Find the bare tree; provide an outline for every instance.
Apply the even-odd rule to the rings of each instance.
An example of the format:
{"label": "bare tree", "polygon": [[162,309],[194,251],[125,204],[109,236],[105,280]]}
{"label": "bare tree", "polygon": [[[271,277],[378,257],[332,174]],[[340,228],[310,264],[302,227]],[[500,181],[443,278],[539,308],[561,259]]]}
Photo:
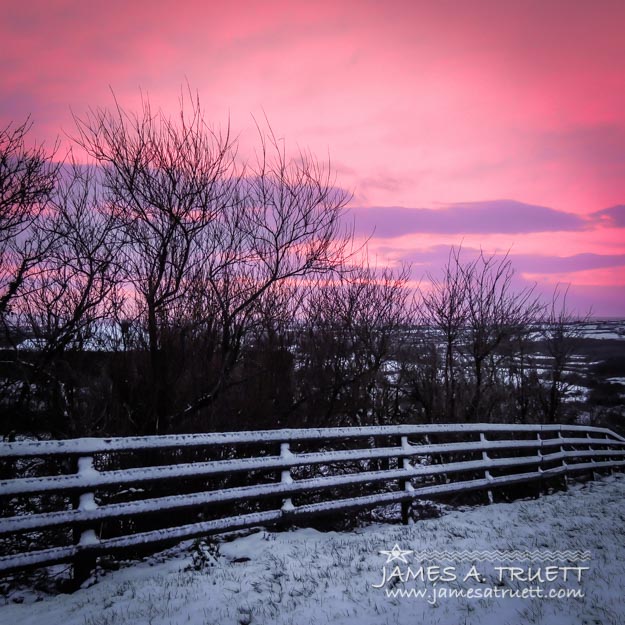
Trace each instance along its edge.
{"label": "bare tree", "polygon": [[570,311],[567,306],[568,287],[563,290],[558,286],[554,291],[550,306],[542,327],[542,336],[547,354],[550,359],[548,370],[549,378],[542,400],[545,421],[551,423],[558,422],[562,417],[563,400],[570,386],[565,375],[572,361],[573,356],[583,333],[583,329],[580,322],[587,321],[588,316],[581,318]]}
{"label": "bare tree", "polygon": [[468,319],[468,299],[466,295],[467,281],[461,269],[462,264],[460,259],[461,249],[452,247],[441,279],[428,273],[429,289],[424,290],[419,308],[419,320],[428,332],[434,333],[429,338],[435,341],[442,340],[444,345],[444,360],[443,379],[445,404],[443,408],[446,419],[454,421],[457,419],[458,389],[458,379],[457,362]]}
{"label": "bare tree", "polygon": [[[409,291],[407,287],[408,269],[377,271],[366,263],[317,283],[312,288],[304,306],[304,321],[298,368],[300,402],[306,409],[301,418],[312,418],[326,425],[335,425],[344,423],[361,425],[388,422],[397,417],[397,389],[394,377],[397,373],[395,360],[410,317]],[[384,371],[387,366],[393,370]]]}
{"label": "bare tree", "polygon": [[228,132],[221,134],[214,131],[205,123],[198,98],[181,97],[179,117],[171,119],[161,111],[153,111],[149,101],[143,99],[143,108],[139,114],[129,113],[116,103],[114,110],[94,109],[83,119],[77,119],[77,143],[94,158],[102,173],[102,184],[107,205],[123,238],[122,257],[126,281],[135,295],[134,316],[140,318],[145,326],[152,382],[154,390],[149,429],[158,433],[162,428],[161,420],[172,411],[166,373],[167,363],[162,347],[162,332],[171,320],[171,307],[187,293],[201,257],[198,241],[204,230],[218,215],[228,212],[231,204],[238,201],[235,195],[234,147]]}
{"label": "bare tree", "polygon": [[[496,356],[498,349],[507,341],[527,328],[542,317],[543,306],[533,286],[515,289],[512,280],[514,271],[508,254],[500,257],[494,255],[486,256],[482,251],[478,258],[472,262],[458,266],[464,285],[464,291],[467,304],[467,351],[472,364],[474,379],[474,391],[467,412],[467,420],[472,421],[482,417],[484,387],[488,384],[486,379],[488,359]],[[497,360],[493,360],[490,369],[491,376],[497,375],[499,368]]]}
{"label": "bare tree", "polygon": [[[153,402],[145,429],[157,432],[179,425],[213,403],[226,386],[238,362],[243,342],[277,285],[333,270],[344,260],[349,235],[341,231],[340,216],[349,196],[334,186],[330,170],[306,152],[291,160],[272,132],[260,133],[261,148],[255,164],[238,165],[235,146],[228,133],[216,133],[206,125],[198,99],[181,99],[180,115],[175,120],[153,110],[146,99],[139,114],[130,114],[117,104],[113,111],[97,109],[78,121],[78,144],[92,156],[101,169],[105,201],[123,238],[122,257],[126,281],[135,297],[135,311],[126,311],[126,323],[140,321],[145,328],[146,347],[149,353]],[[165,351],[166,336],[183,327],[185,335],[192,336],[208,350],[203,360],[211,365],[204,386],[181,404],[172,393],[172,364]]]}
{"label": "bare tree", "polygon": [[244,176],[237,177],[236,198],[228,210],[221,212],[201,239],[202,258],[195,281],[202,304],[193,306],[195,311],[203,311],[198,322],[205,325],[217,323],[218,342],[214,346],[214,372],[211,385],[173,417],[173,421],[187,420],[200,410],[211,405],[230,382],[246,339],[264,319],[268,307],[276,310],[277,296],[281,297],[289,288],[295,294],[297,283],[303,279],[309,280],[337,269],[345,262],[351,233],[343,228],[340,218],[350,195],[334,186],[330,165],[323,165],[307,152],[300,152],[297,158],[290,158],[270,128],[266,133],[260,132],[261,149],[255,163],[247,167]]}
{"label": "bare tree", "polygon": [[506,372],[502,382],[507,396],[502,407],[514,421],[522,423],[537,422],[542,421],[542,412],[540,405],[542,394],[542,382],[540,376],[540,361],[536,338],[540,332],[544,318],[544,314],[525,328],[520,328],[513,336],[508,339],[502,349],[502,357],[501,370]]}
{"label": "bare tree", "polygon": [[119,302],[118,287],[120,268],[117,261],[119,245],[111,215],[104,211],[98,196],[94,170],[74,165],[65,168],[46,215],[40,219],[38,227],[47,234],[52,243],[48,248],[45,256],[38,260],[36,276],[31,279],[30,288],[17,296],[16,313],[20,326],[28,332],[32,346],[27,357],[17,359],[24,373],[20,403],[24,403],[33,389],[49,397],[50,411],[62,417],[66,435],[74,434],[79,420],[73,412],[73,397],[79,375],[67,373],[73,368],[67,363],[66,354],[110,347],[106,344],[114,330],[109,326]]}
{"label": "bare tree", "polygon": [[[433,332],[432,340],[444,342],[444,418],[451,420],[464,419],[470,421],[489,418],[501,400],[501,394],[495,391],[503,385],[501,378],[507,345],[515,338],[523,334],[542,317],[543,306],[531,287],[515,288],[513,282],[514,271],[509,256],[486,255],[482,252],[472,260],[464,262],[459,249],[452,249],[441,280],[430,277],[431,289],[424,294],[421,307],[421,317]],[[486,391],[490,392],[490,400],[486,401]]]}
{"label": "bare tree", "polygon": [[27,137],[32,125],[29,119],[19,125],[10,124],[0,130],[0,318],[5,328],[12,301],[25,286],[52,241],[36,226],[39,218],[47,206],[56,183],[59,164],[52,161],[55,150],[47,152],[42,145],[28,146]]}
{"label": "bare tree", "polygon": [[38,276],[31,293],[24,296],[23,314],[29,317],[36,337],[45,340],[44,353],[54,354],[69,349],[83,349],[86,340],[100,341],[106,338],[95,324],[112,318],[118,300],[116,290],[121,269],[118,258],[120,243],[113,218],[100,201],[95,179],[96,173],[91,169],[72,164],[60,181],[50,204],[51,210],[39,226],[50,235],[54,243],[39,264]]}

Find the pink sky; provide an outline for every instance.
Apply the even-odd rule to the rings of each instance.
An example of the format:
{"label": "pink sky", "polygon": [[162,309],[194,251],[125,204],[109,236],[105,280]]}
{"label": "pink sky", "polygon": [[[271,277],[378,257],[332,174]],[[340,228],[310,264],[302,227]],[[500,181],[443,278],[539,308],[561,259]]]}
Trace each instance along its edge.
{"label": "pink sky", "polygon": [[198,90],[210,120],[223,126],[229,118],[244,147],[253,142],[253,116],[266,116],[288,145],[307,147],[322,158],[331,157],[338,184],[353,192],[352,210],[358,233],[374,232],[369,253],[385,263],[412,262],[415,279],[438,266],[445,246],[459,243],[491,252],[509,250],[520,277],[549,288],[559,282],[571,283],[569,302],[584,313],[591,305],[595,315],[625,315],[625,3],[618,1],[573,2],[569,0],[444,2],[387,0],[281,1],[89,2],[86,1],[3,2],[0,36],[1,85],[0,124],[32,114],[36,136],[52,141],[59,132],[72,130],[70,107],[80,115],[89,106],[111,105],[110,87],[123,104],[134,105],[142,88],[155,104],[174,111],[182,82]]}

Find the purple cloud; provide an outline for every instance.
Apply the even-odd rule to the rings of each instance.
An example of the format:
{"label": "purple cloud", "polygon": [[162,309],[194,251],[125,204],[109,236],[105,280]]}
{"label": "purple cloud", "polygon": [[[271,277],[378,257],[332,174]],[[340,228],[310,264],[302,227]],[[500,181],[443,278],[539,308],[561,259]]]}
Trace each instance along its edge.
{"label": "purple cloud", "polygon": [[390,238],[415,233],[466,234],[487,233],[517,234],[535,232],[581,230],[588,226],[588,221],[577,215],[552,209],[547,207],[528,204],[512,200],[495,200],[491,201],[456,203],[437,209],[394,207],[365,207],[352,209],[357,233],[366,234],[374,233],[377,237]]}
{"label": "purple cloud", "polygon": [[625,266],[625,254],[602,255],[591,253],[583,253],[565,257],[524,255],[515,255],[511,257],[517,270],[532,273],[550,274],[557,273],[564,273],[607,268]]}
{"label": "purple cloud", "polygon": [[[515,254],[511,252],[509,257],[515,272],[513,283],[515,289],[534,285],[533,281],[526,278],[523,274],[548,275],[562,273],[566,274],[581,271],[625,266],[625,254],[604,255],[591,253],[584,253],[563,257],[544,255]],[[618,285],[578,285],[573,283],[567,297],[567,305],[570,311],[583,315],[587,314],[590,307],[594,316],[622,316],[625,297],[625,287]],[[415,250],[399,259],[412,265],[412,277],[417,280],[427,278],[428,274],[439,277],[449,257],[450,247],[440,245],[427,249]],[[556,283],[548,280],[546,284],[538,284],[536,293],[549,303]],[[479,250],[467,247],[462,249],[461,256],[462,262],[469,262],[479,255]]]}
{"label": "purple cloud", "polygon": [[[509,256],[516,273],[548,274],[565,273],[606,268],[625,266],[625,254],[604,255],[591,253],[582,253],[563,257],[548,255],[515,254],[513,249]],[[445,265],[449,257],[450,247],[440,245],[424,250],[416,250],[400,258],[405,262],[437,270]],[[473,248],[462,248],[461,258],[464,262],[471,261],[479,255],[480,251]]]}
{"label": "purple cloud", "polygon": [[600,223],[604,223],[610,227],[625,228],[625,205],[618,205],[592,213],[591,217],[598,220]]}

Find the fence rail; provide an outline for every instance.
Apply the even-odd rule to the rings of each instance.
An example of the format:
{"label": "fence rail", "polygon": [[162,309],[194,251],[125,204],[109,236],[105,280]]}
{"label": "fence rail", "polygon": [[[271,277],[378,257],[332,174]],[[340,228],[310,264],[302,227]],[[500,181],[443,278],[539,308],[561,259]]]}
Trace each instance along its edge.
{"label": "fence rail", "polygon": [[[487,491],[491,502],[493,488],[568,476],[582,472],[625,467],[625,439],[605,428],[565,425],[439,424],[323,429],[290,429],[247,432],[123,438],[96,438],[0,443],[0,464],[10,479],[0,480],[0,494],[5,512],[0,519],[0,543],[7,554],[0,557],[0,573],[72,561],[78,582],[88,574],[97,556],[254,526],[297,521],[302,518],[399,503],[406,522],[410,503],[417,499],[481,490]],[[16,547],[20,535],[32,542],[61,541],[67,543],[31,549]],[[116,535],[106,535],[104,524],[126,522]],[[50,510],[41,502],[52,495],[60,509]],[[66,530],[64,539],[45,537],[50,530]],[[141,465],[108,470],[129,459]],[[140,519],[152,519],[149,530],[142,528]],[[120,493],[130,497],[129,501],[113,501]],[[191,452],[193,461],[184,461]]]}

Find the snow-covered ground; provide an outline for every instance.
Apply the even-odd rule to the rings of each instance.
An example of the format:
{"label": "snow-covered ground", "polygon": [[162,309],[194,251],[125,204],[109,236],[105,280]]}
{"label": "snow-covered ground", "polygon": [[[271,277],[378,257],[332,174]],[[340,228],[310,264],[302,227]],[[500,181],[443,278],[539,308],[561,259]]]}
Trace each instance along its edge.
{"label": "snow-covered ground", "polygon": [[[418,521],[410,526],[379,524],[347,533],[321,533],[307,528],[284,533],[261,531],[219,545],[219,554],[200,570],[194,568],[190,551],[181,551],[105,574],[94,584],[71,595],[46,596],[34,602],[35,595],[24,595],[24,603],[8,603],[0,608],[1,625],[183,625],[248,625],[259,624],[296,625],[336,623],[347,625],[442,624],[510,625],[520,623],[621,625],[625,619],[625,475],[616,475],[541,498],[445,512],[440,518]],[[563,595],[574,592],[578,597],[544,597],[558,591]],[[451,591],[483,597],[447,597]],[[414,589],[413,596],[391,596],[410,589]],[[526,582],[527,575],[541,576]]]}

